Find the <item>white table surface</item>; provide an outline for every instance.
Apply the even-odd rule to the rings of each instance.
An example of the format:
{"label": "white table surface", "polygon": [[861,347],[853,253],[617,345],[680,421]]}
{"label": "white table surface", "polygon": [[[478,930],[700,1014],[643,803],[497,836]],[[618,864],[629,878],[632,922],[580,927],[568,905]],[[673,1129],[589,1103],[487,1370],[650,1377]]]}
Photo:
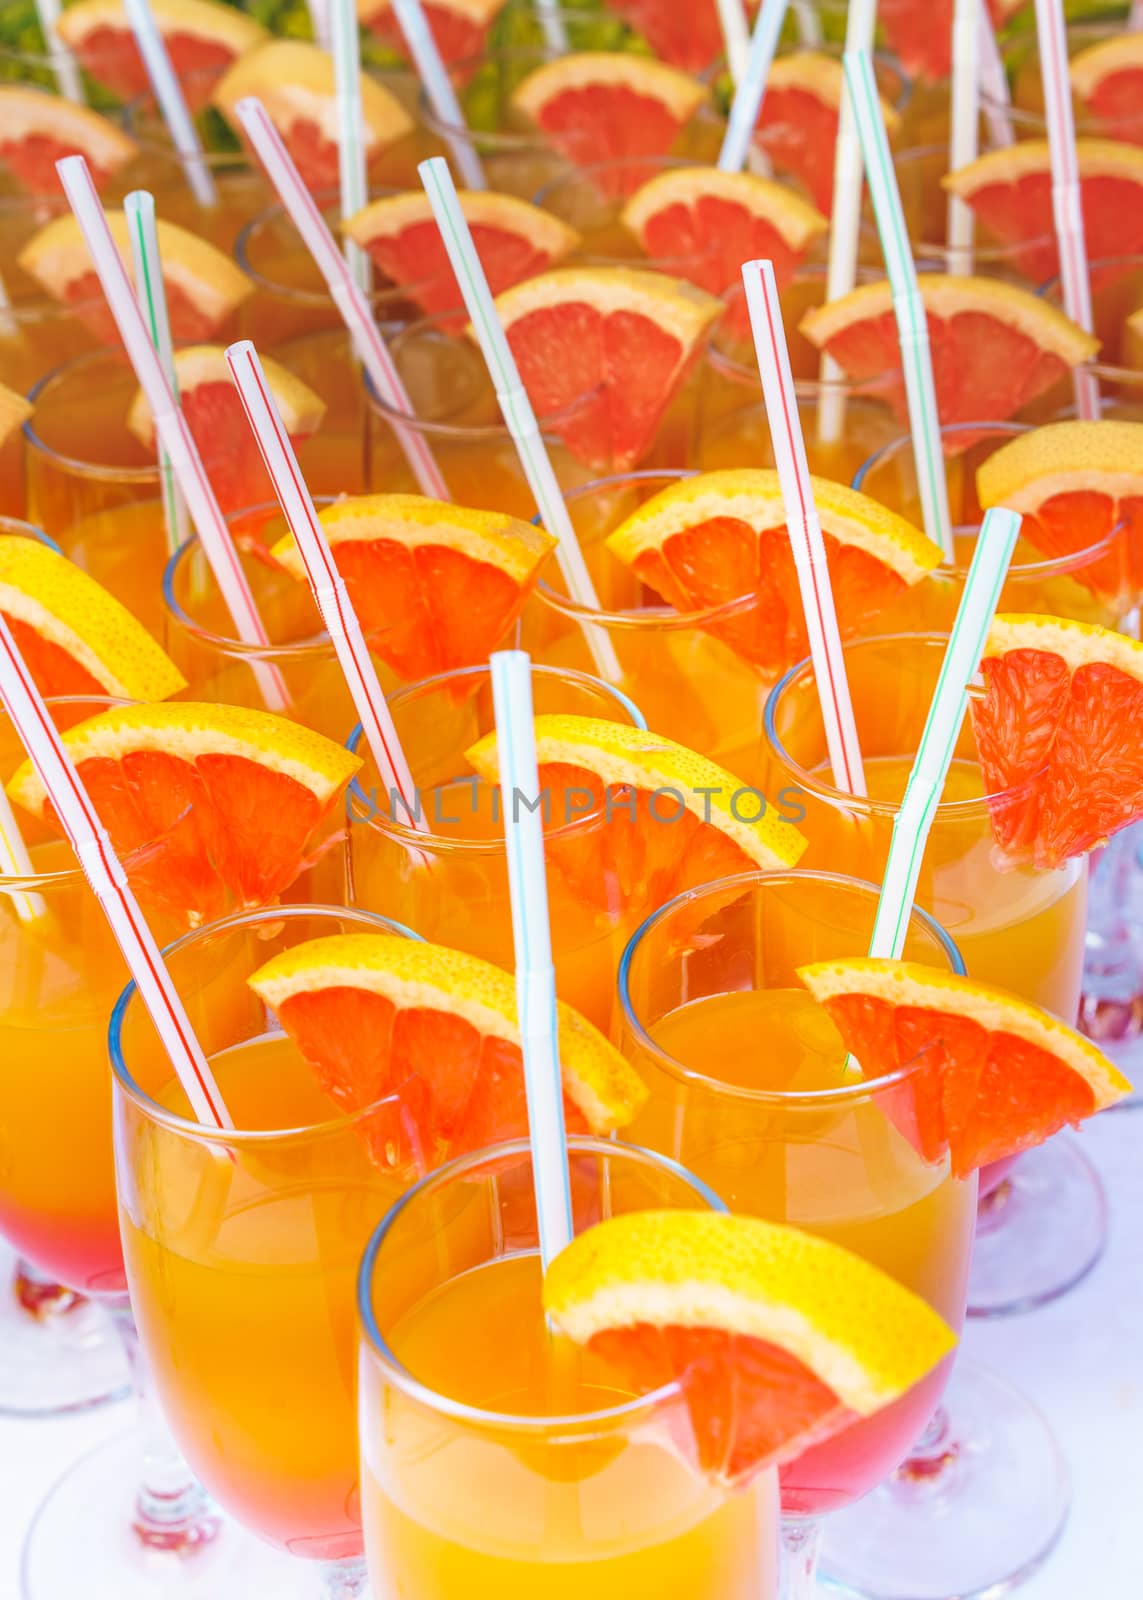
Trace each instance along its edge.
{"label": "white table surface", "polygon": [[[1022,1600],[1134,1600],[1143,1595],[1143,1110],[1107,1114],[1083,1134],[1083,1145],[1103,1175],[1111,1206],[1111,1232],[1105,1256],[1090,1277],[1071,1294],[1033,1314],[969,1326],[964,1345],[973,1356],[1009,1378],[1037,1401],[1053,1426],[1072,1468],[1074,1495],[1071,1519],[1061,1542],[1045,1567],[1018,1592]],[[24,1530],[39,1501],[56,1478],[79,1455],[125,1425],[126,1408],[113,1406],[79,1419],[18,1422],[0,1419],[0,1600],[19,1600],[18,1561]]]}

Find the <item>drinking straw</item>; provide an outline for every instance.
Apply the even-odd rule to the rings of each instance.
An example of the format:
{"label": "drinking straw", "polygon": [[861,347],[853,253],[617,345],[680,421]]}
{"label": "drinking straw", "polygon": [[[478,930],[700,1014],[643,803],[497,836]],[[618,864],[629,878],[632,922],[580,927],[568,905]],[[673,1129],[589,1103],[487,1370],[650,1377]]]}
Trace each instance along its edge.
{"label": "drinking straw", "polygon": [[955,556],[926,313],[918,284],[869,51],[845,51],[843,62],[892,294],[902,358],[915,463],[925,530],[951,560]]}
{"label": "drinking straw", "polygon": [[[420,164],[418,169],[504,417],[545,528],[557,538],[556,556],[570,595],[581,607],[598,610],[599,604],[571,519],[498,314],[446,161],[437,156]],[[585,637],[599,674],[611,683],[621,682],[622,672],[610,640],[600,628],[585,627]]]}
{"label": "drinking straw", "polygon": [[874,957],[899,959],[903,951],[928,835],[941,799],[967,705],[967,689],[976,674],[1022,521],[1021,515],[1006,508],[992,508],[985,515],[919,747],[895,822],[869,953]]}
{"label": "drinking straw", "polygon": [[[338,147],[340,214],[344,223],[365,207],[368,197],[361,94],[360,37],[354,0],[332,0],[331,26],[338,128]],[[354,280],[366,295],[370,292],[372,281],[370,258],[363,249],[347,237],[344,241],[344,253]]]}
{"label": "drinking straw", "polygon": [[529,654],[521,651],[494,652],[490,658],[515,957],[518,1019],[522,1047],[541,1260],[545,1270],[573,1238],[573,1220],[560,1063],[554,965],[552,955]]}
{"label": "drinking straw", "polygon": [[717,162],[718,169],[727,172],[741,172],[745,164],[764,98],[766,83],[790,0],[762,0],[751,39],[749,54],[731,106],[727,128]]}
{"label": "drinking straw", "polygon": [[131,890],[124,871],[4,619],[0,615],[0,698],[45,788],[57,818],[108,921],[196,1117],[203,1123],[226,1129],[234,1127],[154,939]]}
{"label": "drinking straw", "polygon": [[795,16],[799,41],[804,48],[815,49],[823,43],[823,32],[819,12],[811,0],[792,0],[792,6]]}
{"label": "drinking straw", "polygon": [[569,47],[568,37],[564,25],[559,0],[536,0],[536,9],[544,34],[547,45],[553,50],[562,53],[567,52]]}
{"label": "drinking straw", "polygon": [[16,339],[19,332],[12,306],[11,299],[2,275],[0,275],[0,336]]}
{"label": "drinking straw", "polygon": [[742,274],[770,431],[804,611],[835,788],[853,795],[865,795],[867,790],[820,519],[813,494],[773,266],[768,259],[743,264]]}
{"label": "drinking straw", "polygon": [[194,197],[201,205],[211,207],[217,203],[217,194],[198,133],[148,0],[124,0],[126,13],[154,92]]}
{"label": "drinking straw", "polygon": [[[154,198],[148,191],[134,191],[125,197],[124,207],[131,244],[137,298],[153,344],[176,402],[179,394],[155,217]],[[185,501],[179,489],[167,451],[160,442],[158,450],[168,554],[174,554],[190,536],[191,530]]]}
{"label": "drinking straw", "polygon": [[[35,874],[35,868],[4,788],[0,786],[0,872],[6,877],[32,878]],[[17,892],[10,896],[18,920],[26,925],[40,920],[47,912],[42,896],[33,893]]]}
{"label": "drinking straw", "polygon": [[984,114],[989,127],[989,137],[994,148],[1009,148],[1016,142],[1011,116],[1011,92],[1007,75],[985,0],[979,0],[978,15],[980,78],[980,90],[984,100]]}
{"label": "drinking straw", "polygon": [[718,19],[723,38],[727,64],[732,81],[736,88],[742,81],[746,73],[750,54],[750,32],[742,0],[717,0]]}
{"label": "drinking straw", "polygon": [[59,92],[62,96],[76,104],[85,104],[85,99],[81,76],[74,56],[59,35],[56,26],[61,14],[60,0],[35,0],[35,9],[48,52]]}
{"label": "drinking straw", "polygon": [[[269,642],[226,524],[184,416],[172,392],[134,296],[127,273],[116,248],[84,157],[72,155],[57,162],[55,166],[80,228],[129,359],[151,410],[158,442],[165,448],[239,639],[256,647]],[[271,710],[285,710],[290,702],[282,677],[275,666],[259,661],[254,668],[263,697]]]}
{"label": "drinking straw", "polygon": [[[978,153],[979,76],[981,0],[954,0],[952,32],[952,91],[949,170],[954,172],[974,161]],[[973,270],[974,212],[962,199],[950,192],[947,208],[947,237],[949,249],[949,273],[968,277]]]}
{"label": "drinking straw", "polygon": [[419,0],[393,0],[393,9],[436,119],[444,131],[444,135],[464,185],[469,189],[486,190],[487,182],[478,154],[471,138],[452,82]]}
{"label": "drinking straw", "polygon": [[323,48],[328,50],[331,46],[331,31],[327,0],[306,0],[306,7],[309,17],[314,41]]}
{"label": "drinking straw", "polygon": [[[379,398],[400,414],[411,415],[411,403],[390,354],[374,322],[367,299],[352,276],[318,208],[258,97],[247,97],[236,103],[235,114],[265,169],[285,209],[311,255],[346,326]],[[418,430],[393,423],[398,440],[422,495],[446,501],[452,497],[428,446]]]}
{"label": "drinking straw", "polygon": [[378,772],[392,796],[399,796],[412,824],[424,828],[416,802],[415,784],[344,581],[339,572],[292,445],[253,344],[247,340],[230,345],[226,352],[227,362],[280,505],[297,545],[316,603],[335,650]]}
{"label": "drinking straw", "polygon": [[[1070,86],[1064,16],[1060,0],[1035,0],[1038,44],[1051,165],[1053,211],[1058,247],[1064,308],[1069,318],[1090,334],[1094,331],[1088,262]],[[1099,387],[1093,375],[1081,367],[1074,373],[1077,409],[1082,420],[1097,420],[1101,414]]]}

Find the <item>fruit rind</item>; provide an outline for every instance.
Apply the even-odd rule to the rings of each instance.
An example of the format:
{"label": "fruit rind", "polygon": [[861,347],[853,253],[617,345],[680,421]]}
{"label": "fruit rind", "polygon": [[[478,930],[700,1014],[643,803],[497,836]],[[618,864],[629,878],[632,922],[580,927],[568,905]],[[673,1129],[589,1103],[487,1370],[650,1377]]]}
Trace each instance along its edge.
{"label": "fruit rind", "polygon": [[1060,657],[1073,673],[1080,667],[1098,662],[1112,667],[1143,683],[1143,644],[1116,631],[1070,619],[1032,614],[1005,613],[995,616],[988,634],[983,655],[985,660],[1020,650],[1042,651]]}
{"label": "fruit rind", "polygon": [[[833,109],[840,110],[844,81],[844,70],[838,58],[811,51],[795,51],[773,60],[767,79],[767,90],[802,89]],[[888,134],[892,137],[900,127],[900,117],[896,110],[883,96],[879,96],[881,110]]]}
{"label": "fruit rind", "polygon": [[512,94],[512,105],[538,123],[547,104],[562,93],[597,86],[613,86],[658,100],[681,122],[687,120],[707,98],[708,89],[690,75],[653,59],[620,52],[581,52],[563,56],[539,67],[522,81]]}
{"label": "fruit rind", "polygon": [[802,250],[828,230],[828,221],[810,202],[783,185],[750,173],[721,172],[714,167],[670,169],[652,178],[631,196],[624,208],[621,220],[628,230],[639,239],[648,220],[669,205],[680,204],[689,205],[702,198],[713,197],[741,206],[752,215],[769,221],[791,249]]}
{"label": "fruit rind", "polygon": [[[944,176],[940,182],[947,191],[968,202],[980,188],[997,184],[1010,185],[1023,176],[1035,173],[1050,173],[1050,150],[1047,140],[1026,140],[1006,148],[988,152],[966,166]],[[1143,185],[1143,150],[1133,145],[1102,139],[1081,139],[1075,144],[1080,178],[1100,176],[1117,176]]]}
{"label": "fruit rind", "polygon": [[[504,329],[509,332],[515,322],[538,310],[575,303],[587,303],[604,317],[616,312],[640,312],[679,338],[686,350],[723,312],[722,302],[692,284],[656,272],[637,268],[611,268],[566,267],[549,270],[502,293],[495,301]],[[475,333],[469,324],[468,334],[475,339]]]}
{"label": "fruit rind", "polygon": [[136,142],[109,118],[57,95],[19,84],[5,84],[0,89],[0,126],[3,130],[3,142],[15,144],[26,137],[45,134],[83,151],[89,163],[105,174],[114,174],[134,158],[138,151]]}
{"label": "fruit rind", "polygon": [[1143,495],[1143,423],[1114,420],[1084,421],[1079,419],[1047,424],[1021,434],[1002,446],[979,467],[975,483],[982,508],[1003,505],[1018,512],[1033,512],[1056,494],[1092,489],[1116,499]]}
{"label": "fruit rind", "polygon": [[1088,101],[1106,77],[1123,72],[1135,70],[1143,73],[1143,36],[1137,32],[1124,32],[1095,44],[1077,53],[1068,63],[1069,76],[1073,92],[1081,99]]}
{"label": "fruit rind", "polygon": [[[514,196],[488,191],[461,191],[458,196],[463,214],[470,225],[481,224],[524,236],[537,249],[546,251],[554,258],[564,258],[579,245],[580,235],[555,215]],[[398,235],[411,225],[434,220],[432,208],[424,192],[411,191],[375,200],[341,224],[341,231],[364,248],[377,239]]]}
{"label": "fruit rind", "polygon": [[[247,95],[258,95],[275,124],[286,130],[296,121],[312,122],[327,141],[337,146],[339,116],[332,56],[317,46],[298,40],[272,39],[238,59],[215,87],[212,104],[233,122],[235,105]],[[413,131],[414,122],[396,97],[376,80],[363,73],[360,80],[363,143],[368,154],[379,152]]]}
{"label": "fruit rind", "polygon": [[[287,432],[293,436],[310,435],[319,427],[326,411],[325,401],[292,373],[271,357],[262,355],[261,362],[265,377]],[[224,347],[220,345],[182,346],[175,351],[175,372],[180,395],[184,400],[198,385],[222,383],[229,388],[233,382]],[[155,438],[152,415],[144,393],[141,388],[135,395],[126,419],[127,429],[147,448],[154,446]]]}
{"label": "fruit rind", "polygon": [[[254,18],[235,8],[202,0],[151,0],[151,8],[162,34],[184,34],[230,46],[236,55],[246,52],[267,38],[267,32]],[[111,27],[129,35],[129,27],[121,0],[78,0],[77,4],[66,6],[56,25],[59,35],[69,48],[81,47],[88,34],[100,28]]]}

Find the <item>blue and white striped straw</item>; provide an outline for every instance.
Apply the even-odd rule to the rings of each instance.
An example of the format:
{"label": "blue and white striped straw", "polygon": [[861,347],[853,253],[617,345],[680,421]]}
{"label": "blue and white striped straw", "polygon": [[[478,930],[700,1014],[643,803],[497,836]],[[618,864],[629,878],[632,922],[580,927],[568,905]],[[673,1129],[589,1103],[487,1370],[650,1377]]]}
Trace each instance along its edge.
{"label": "blue and white striped straw", "polygon": [[737,85],[722,146],[717,163],[719,170],[727,172],[741,172],[745,165],[764,98],[767,80],[787,12],[789,0],[763,0],[751,39],[750,51],[741,80]]}
{"label": "blue and white striped straw", "polygon": [[124,0],[126,13],[158,103],[195,199],[203,206],[214,206],[217,202],[217,193],[199,136],[148,0]]}
{"label": "blue and white striped straw", "polygon": [[[368,199],[361,90],[361,71],[359,30],[354,0],[332,0],[330,19],[338,127],[339,198],[341,219],[344,223],[362,210]],[[368,294],[373,286],[370,256],[354,241],[346,236],[343,245],[346,260],[355,281],[364,294]]]}
{"label": "blue and white striped straw", "polygon": [[573,1220],[558,1036],[558,1022],[544,854],[542,812],[535,739],[530,657],[523,651],[494,652],[490,660],[515,955],[518,1018],[523,1056],[541,1258],[544,1268],[573,1240]]}
{"label": "blue and white striped straw", "polygon": [[[487,189],[487,181],[452,82],[419,0],[393,0],[393,9],[436,119],[444,130],[450,152],[465,187],[476,190]],[[451,129],[457,130],[454,136],[448,136]]]}

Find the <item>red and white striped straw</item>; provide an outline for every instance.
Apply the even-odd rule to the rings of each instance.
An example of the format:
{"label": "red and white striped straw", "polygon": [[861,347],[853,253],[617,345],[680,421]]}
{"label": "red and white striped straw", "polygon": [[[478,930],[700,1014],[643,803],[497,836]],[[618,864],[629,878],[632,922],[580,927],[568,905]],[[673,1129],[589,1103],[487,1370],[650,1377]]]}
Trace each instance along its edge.
{"label": "red and white striped straw", "polygon": [[203,1123],[226,1129],[234,1127],[154,939],[129,886],[126,875],[45,704],[30,675],[4,618],[0,615],[0,698],[47,792],[57,818],[110,925],[197,1119]]}
{"label": "red and white striped straw", "polygon": [[[269,646],[269,640],[222,513],[189,428],[151,339],[125,268],[116,247],[85,159],[74,155],[56,162],[57,172],[82,233],[127,354],[152,413],[157,436],[172,467],[239,639],[250,646]],[[259,662],[254,669],[268,709],[281,712],[289,708],[289,696],[282,675],[271,663]]]}
{"label": "red and white striped straw", "polygon": [[284,514],[295,539],[316,602],[336,652],[379,774],[394,796],[400,797],[412,826],[425,829],[417,807],[415,785],[356,614],[336,564],[284,424],[268,386],[257,351],[251,341],[240,341],[227,348],[226,358],[248,420]]}
{"label": "red and white striped straw", "polygon": [[[1065,313],[1087,333],[1094,332],[1088,260],[1076,146],[1063,9],[1060,0],[1035,0],[1038,44],[1051,165],[1053,211],[1060,261],[1061,281]],[[1077,411],[1082,419],[1095,420],[1100,416],[1099,386],[1093,374],[1080,368],[1075,373]]]}
{"label": "red and white striped straw", "polygon": [[848,794],[864,796],[867,790],[819,514],[814,499],[773,267],[769,259],[744,263],[742,272],[768,421],[805,616],[835,787]]}
{"label": "red and white striped straw", "polygon": [[[355,344],[359,356],[380,399],[397,414],[413,416],[411,402],[390,353],[374,321],[367,299],[357,284],[328,227],[259,98],[250,95],[237,103],[234,112],[268,175],[283,206],[308,249]],[[393,424],[398,441],[422,494],[445,502],[452,498],[432,452],[419,429]]]}

